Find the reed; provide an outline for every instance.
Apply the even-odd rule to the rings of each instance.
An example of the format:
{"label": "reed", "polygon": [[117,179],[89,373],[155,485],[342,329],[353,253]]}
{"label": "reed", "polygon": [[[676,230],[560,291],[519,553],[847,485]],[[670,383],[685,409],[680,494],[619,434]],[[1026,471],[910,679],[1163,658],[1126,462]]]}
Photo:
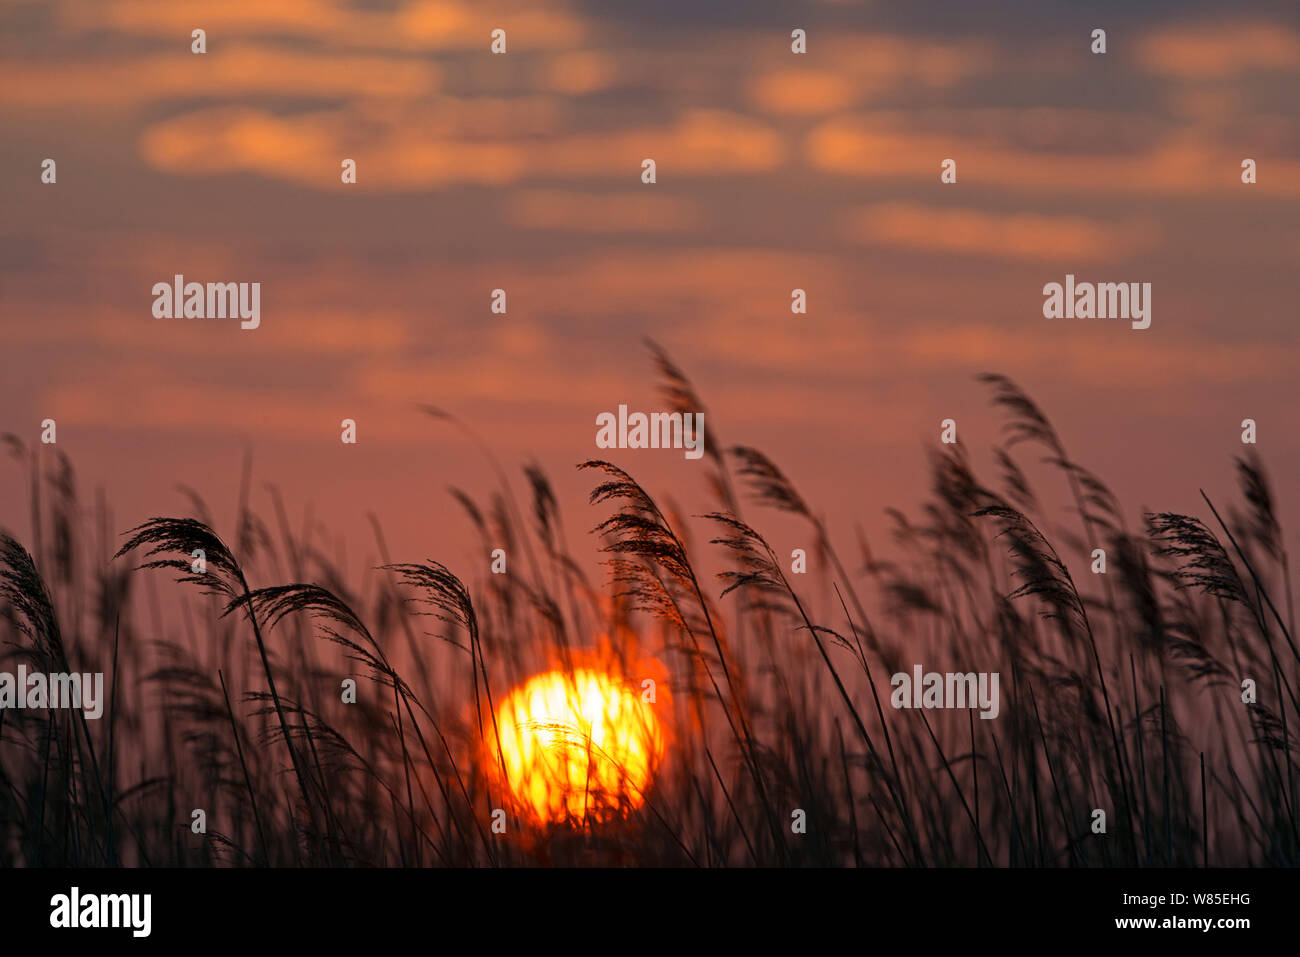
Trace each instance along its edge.
{"label": "reed", "polygon": [[[251,459],[242,472],[238,525],[223,539],[194,491],[191,516],[154,518],[110,542],[108,504],[81,505],[70,461],[4,436],[15,464],[31,473],[31,547],[0,535],[0,669],[108,671],[112,695],[100,722],[73,711],[0,709],[0,862],[7,866],[472,866],[657,864],[683,866],[1286,866],[1300,863],[1295,729],[1300,721],[1300,652],[1277,500],[1257,457],[1239,459],[1240,500],[1197,516],[1155,511],[1131,532],[1122,507],[1099,478],[1071,458],[1045,413],[1008,378],[981,376],[1008,425],[990,484],[977,477],[962,446],[932,455],[930,501],[913,517],[894,510],[892,557],[845,561],[836,548],[853,530],[828,527],[779,465],[755,448],[705,445],[713,498],[693,519],[676,515],[626,471],[601,460],[581,464],[595,479],[588,506],[607,577],[595,581],[565,541],[561,504],[544,472],[527,464],[522,502],[495,461],[488,491],[452,495],[482,540],[521,556],[509,575],[465,574],[437,561],[394,561],[373,515],[375,563],[356,581],[332,555],[329,534],[310,521],[295,531],[277,491],[267,521],[252,508]],[[512,813],[496,711],[508,690],[545,666],[569,669],[595,654],[626,676],[648,659],[661,665],[669,749],[653,783],[619,814],[531,825]],[[962,712],[889,708],[889,676],[934,658],[1003,676],[1000,718],[986,722]],[[761,530],[768,510],[795,517],[811,529],[821,573],[791,576]],[[650,344],[669,408],[701,410],[696,388],[660,347]],[[1040,504],[1055,495],[1073,503],[1065,528]],[[1107,550],[1108,574],[1088,575],[1092,548]],[[1046,464],[1027,468],[1018,456],[1027,445],[1046,453]],[[356,703],[340,700],[341,678],[357,680]],[[1106,810],[1107,835],[1091,832],[1093,808]],[[511,810],[505,835],[491,829],[496,808]],[[206,811],[206,834],[190,829],[194,808]],[[1253,679],[1258,700],[1242,702],[1242,679]]]}

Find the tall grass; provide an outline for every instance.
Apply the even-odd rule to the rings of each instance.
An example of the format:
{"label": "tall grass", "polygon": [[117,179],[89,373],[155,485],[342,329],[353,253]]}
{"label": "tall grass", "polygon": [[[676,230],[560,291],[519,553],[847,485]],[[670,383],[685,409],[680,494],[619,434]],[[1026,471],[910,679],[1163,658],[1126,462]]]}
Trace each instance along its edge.
{"label": "tall grass", "polygon": [[[1136,531],[1103,481],[1072,459],[1044,413],[1009,379],[982,376],[1007,424],[993,483],[979,479],[961,445],[932,453],[930,500],[915,517],[893,511],[894,559],[841,557],[832,534],[777,464],[753,447],[726,449],[711,432],[706,456],[715,502],[685,520],[613,463],[588,461],[594,534],[608,558],[606,580],[591,581],[565,540],[559,500],[540,468],[524,469],[529,501],[516,500],[504,470],[484,496],[452,492],[484,546],[508,548],[512,573],[460,575],[438,561],[395,562],[375,520],[372,571],[350,583],[322,528],[293,529],[276,491],[270,524],[250,506],[251,462],[243,472],[237,527],[223,540],[195,492],[190,516],[156,518],[116,536],[106,502],[83,505],[67,458],[5,436],[13,463],[30,476],[31,542],[0,536],[0,670],[106,672],[109,702],[100,722],[75,711],[0,710],[0,860],[6,865],[455,865],[591,864],[913,866],[1293,865],[1300,862],[1295,726],[1300,719],[1300,669],[1287,560],[1272,490],[1257,458],[1239,459],[1240,503],[1206,503],[1203,516],[1153,512]],[[506,691],[542,667],[568,668],[599,649],[614,670],[632,679],[650,658],[662,664],[671,749],[656,781],[623,819],[536,827],[513,815],[505,836],[491,831],[492,810],[512,807],[498,765],[496,709]],[[987,722],[968,710],[894,710],[888,678],[919,663],[936,670],[1000,672],[1001,715]],[[760,530],[767,509],[807,522],[818,574],[793,575]],[[1057,482],[1074,505],[1063,528],[1046,511],[1018,457],[1029,447],[1047,457],[1042,481]],[[670,409],[703,408],[689,380],[660,348],[651,347]],[[339,700],[345,677],[360,685],[355,704]],[[1090,574],[1095,548],[1106,550],[1107,574]],[[206,833],[191,830],[194,809],[205,811]],[[805,812],[806,834],[791,831],[794,810]],[[1106,811],[1106,833],[1094,833],[1094,808]],[[1248,677],[1258,700],[1241,700]]]}

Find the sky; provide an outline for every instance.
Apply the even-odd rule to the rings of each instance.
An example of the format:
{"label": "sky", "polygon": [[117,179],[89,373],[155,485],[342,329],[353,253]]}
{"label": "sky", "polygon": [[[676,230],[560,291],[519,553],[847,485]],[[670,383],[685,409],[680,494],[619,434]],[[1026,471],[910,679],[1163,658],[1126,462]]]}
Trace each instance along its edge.
{"label": "sky", "polygon": [[[179,484],[198,490],[228,522],[246,455],[252,458],[258,507],[274,483],[295,516],[307,510],[352,544],[349,561],[368,561],[368,512],[383,524],[395,560],[474,561],[474,540],[447,487],[483,493],[494,474],[479,445],[420,410],[430,404],[457,415],[523,488],[520,466],[536,461],[551,474],[576,535],[597,523],[577,462],[606,456],[691,513],[709,510],[702,463],[673,450],[597,450],[595,417],[604,411],[662,409],[646,338],[659,342],[697,386],[711,437],[766,450],[847,542],[856,523],[885,550],[887,507],[915,510],[927,490],[925,463],[949,417],[985,479],[1000,423],[976,374],[1008,374],[1046,410],[1074,457],[1107,480],[1135,519],[1143,508],[1203,512],[1197,489],[1230,498],[1243,418],[1252,418],[1294,551],[1300,457],[1296,265],[1300,252],[1300,14],[1292,3],[788,3],[254,0],[0,0],[0,429],[35,444],[48,417],[88,499],[101,487],[119,528],[188,508]],[[179,274],[198,282],[261,282],[261,325],[154,317],[152,287]],[[1151,283],[1151,324],[1043,317],[1043,287],[1070,274],[1082,281]],[[28,535],[25,473],[0,461],[0,526]],[[357,422],[357,444],[340,442],[342,419]],[[807,314],[791,314],[793,289],[806,290]],[[507,290],[506,314],[491,312],[492,289]],[[1256,160],[1257,183],[1241,183],[1242,159]],[[807,53],[791,52],[792,30],[806,31]],[[492,30],[505,30],[506,53],[490,52]],[[356,183],[341,182],[342,160],[356,160]],[[206,53],[192,53],[192,30],[206,30]],[[940,182],[943,160],[956,161],[956,183]],[[1090,51],[1095,28],[1106,30],[1106,53]],[[56,183],[41,182],[44,159],[56,160]],[[642,183],[643,159],[656,161],[656,182]]]}

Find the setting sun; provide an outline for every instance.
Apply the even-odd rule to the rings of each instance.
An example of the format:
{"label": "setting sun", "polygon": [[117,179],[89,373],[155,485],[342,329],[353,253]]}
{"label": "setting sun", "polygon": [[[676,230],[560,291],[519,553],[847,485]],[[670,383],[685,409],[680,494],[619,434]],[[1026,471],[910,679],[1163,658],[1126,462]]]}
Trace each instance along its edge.
{"label": "setting sun", "polygon": [[510,692],[496,712],[501,757],[492,756],[497,770],[504,770],[507,786],[525,814],[538,823],[608,819],[622,816],[640,805],[664,752],[664,735],[654,707],[622,680],[594,669],[576,669],[571,675],[555,670],[534,676]]}

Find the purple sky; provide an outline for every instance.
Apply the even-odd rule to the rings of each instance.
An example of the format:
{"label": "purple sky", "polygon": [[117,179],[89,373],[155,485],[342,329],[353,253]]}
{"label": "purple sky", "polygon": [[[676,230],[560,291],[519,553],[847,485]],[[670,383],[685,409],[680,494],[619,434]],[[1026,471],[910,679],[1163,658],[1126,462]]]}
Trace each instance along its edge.
{"label": "purple sky", "polygon": [[[600,13],[605,4],[53,0],[0,8],[0,429],[32,443],[49,416],[86,492],[102,485],[119,528],[186,507],[177,483],[199,489],[228,524],[246,448],[252,450],[259,507],[266,481],[282,487],[292,515],[307,509],[351,542],[351,563],[371,561],[365,513],[378,515],[396,559],[466,560],[473,539],[445,487],[483,491],[493,473],[471,442],[417,410],[424,402],[450,410],[472,428],[513,475],[530,459],[551,471],[575,536],[604,516],[585,506],[598,412],[661,408],[645,336],[660,342],[696,383],[708,406],[706,431],[768,451],[849,545],[856,522],[884,549],[886,506],[914,509],[926,489],[925,454],[950,416],[985,478],[999,423],[975,374],[1002,371],[1038,399],[1078,459],[1109,481],[1134,520],[1143,508],[1200,512],[1198,488],[1229,498],[1242,418],[1254,418],[1285,522],[1293,518],[1299,457],[1295,274],[1300,247],[1300,126],[1295,113],[1300,36],[1293,7],[1151,4],[1135,15],[1118,3],[1095,23],[1065,6],[1014,4],[987,21],[946,4],[931,19],[848,3],[758,4],[706,15],[685,4],[655,5],[649,20]],[[1152,328],[1138,332],[1121,320],[1045,320],[1041,287],[1070,273],[1082,280],[1152,283]],[[195,281],[261,282],[261,325],[152,318],[152,285],[180,273]],[[671,451],[621,451],[608,456],[692,513],[706,510],[702,464]],[[0,462],[0,525],[27,536],[26,475]],[[341,419],[358,421],[358,445],[339,443]],[[808,315],[790,314],[791,289],[807,290]],[[488,311],[492,289],[508,291],[507,315]],[[1108,53],[1089,52],[1092,28],[1107,29]],[[507,30],[507,54],[488,52],[492,29]],[[357,160],[358,183],[340,183],[341,159]],[[1244,157],[1258,161],[1258,184],[1240,183]],[[191,29],[207,30],[207,54],[190,53]],[[956,159],[958,183],[940,184],[943,159]],[[808,53],[790,52],[793,28],[807,30]],[[57,160],[57,184],[40,182],[44,158]],[[640,182],[643,158],[656,159],[657,183]]]}

